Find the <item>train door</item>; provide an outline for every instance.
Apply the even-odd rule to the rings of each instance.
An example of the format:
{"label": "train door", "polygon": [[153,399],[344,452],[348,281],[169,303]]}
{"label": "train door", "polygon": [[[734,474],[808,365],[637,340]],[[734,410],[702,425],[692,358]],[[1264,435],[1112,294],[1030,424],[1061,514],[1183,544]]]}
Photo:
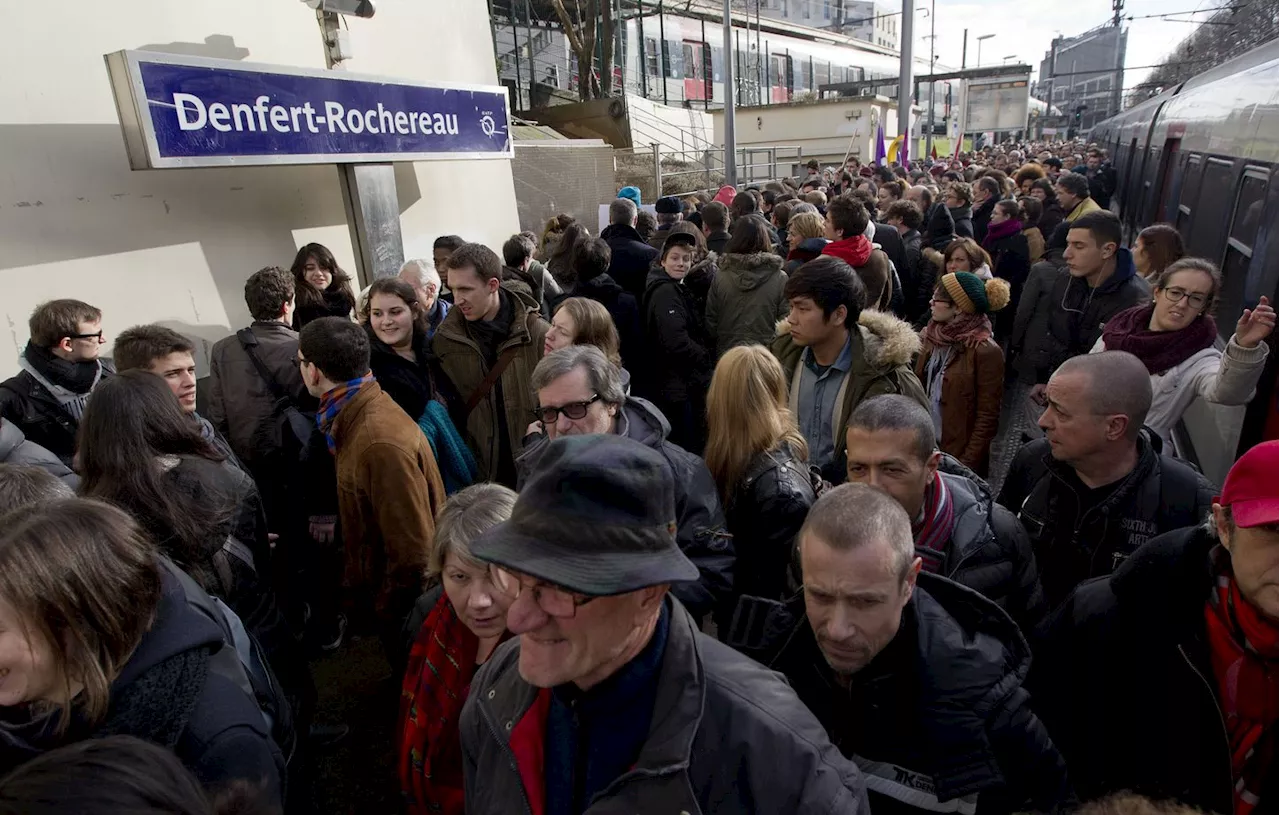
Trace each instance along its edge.
{"label": "train door", "polygon": [[[1267,296],[1274,304],[1280,293],[1280,271],[1278,267],[1277,232],[1280,204],[1277,192],[1277,173],[1272,169],[1268,183],[1262,174],[1269,172],[1266,168],[1247,166],[1236,205],[1224,268],[1224,290],[1229,284],[1227,274],[1234,274],[1244,260],[1246,244],[1252,242],[1247,262],[1249,271],[1243,293],[1243,302],[1236,305],[1256,302],[1260,296]],[[1280,349],[1274,332],[1267,340],[1270,350],[1255,396],[1246,409],[1236,453],[1237,457],[1259,442],[1280,437],[1280,415],[1278,411],[1278,358]]]}
{"label": "train door", "polygon": [[1223,260],[1222,248],[1227,242],[1227,231],[1237,188],[1236,182],[1240,175],[1234,160],[1206,155],[1197,199],[1192,203],[1197,209],[1192,220],[1189,233],[1184,233],[1188,255],[1207,258],[1220,265]]}
{"label": "train door", "polygon": [[1169,214],[1167,210],[1173,191],[1174,172],[1179,156],[1179,151],[1181,139],[1167,139],[1159,160],[1159,171],[1156,178],[1155,197],[1152,203],[1153,214],[1149,222],[1163,222],[1167,220]]}
{"label": "train door", "polygon": [[769,59],[769,68],[772,75],[770,85],[771,103],[785,103],[791,101],[794,84],[793,61],[788,54],[772,54]]}
{"label": "train door", "polygon": [[1121,219],[1131,227],[1133,226],[1135,205],[1141,203],[1141,195],[1136,202],[1133,192],[1137,179],[1134,172],[1135,166],[1139,165],[1141,157],[1138,151],[1138,140],[1135,136],[1128,147],[1122,179],[1118,192]]}
{"label": "train door", "polygon": [[708,46],[702,42],[685,40],[682,44],[682,51],[684,70],[684,96],[685,100],[703,101],[708,98],[707,79],[709,73],[707,69],[710,56]]}

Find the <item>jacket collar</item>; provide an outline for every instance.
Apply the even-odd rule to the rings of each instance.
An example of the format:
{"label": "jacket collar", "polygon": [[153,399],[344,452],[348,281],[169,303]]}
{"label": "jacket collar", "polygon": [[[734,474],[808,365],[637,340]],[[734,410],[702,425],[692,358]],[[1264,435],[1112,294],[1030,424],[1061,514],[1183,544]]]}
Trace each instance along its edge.
{"label": "jacket collar", "polygon": [[[648,736],[632,769],[608,785],[599,795],[621,795],[629,782],[642,779],[647,783],[658,781],[678,792],[680,797],[670,799],[672,811],[701,811],[687,781],[682,778],[689,766],[693,742],[702,722],[706,691],[706,677],[695,623],[676,599],[668,594],[669,626],[666,647],[658,671],[658,689]],[[483,717],[489,720],[490,730],[493,734],[510,732],[532,708],[541,691],[521,678],[518,670],[519,638],[514,643],[502,648],[492,657],[495,662],[485,687],[472,687]]]}
{"label": "jacket collar", "polygon": [[[1158,466],[1159,456],[1143,432],[1137,439],[1137,456],[1134,467],[1129,474],[1122,478],[1104,501],[1093,507],[1082,508],[1086,510],[1109,509],[1128,499],[1135,489],[1145,482],[1152,469]],[[1053,475],[1069,484],[1074,472],[1070,465],[1053,458],[1050,450],[1045,451],[1043,461],[1046,467]]]}
{"label": "jacket collar", "polygon": [[607,242],[615,239],[620,239],[632,241],[639,243],[646,243],[635,228],[627,224],[614,224],[605,228],[601,233],[600,237]]}
{"label": "jacket collar", "polygon": [[359,424],[363,413],[374,401],[381,398],[384,393],[376,380],[369,382],[360,388],[359,392],[339,411],[333,421],[331,433],[336,443],[341,447],[341,441],[344,436]]}

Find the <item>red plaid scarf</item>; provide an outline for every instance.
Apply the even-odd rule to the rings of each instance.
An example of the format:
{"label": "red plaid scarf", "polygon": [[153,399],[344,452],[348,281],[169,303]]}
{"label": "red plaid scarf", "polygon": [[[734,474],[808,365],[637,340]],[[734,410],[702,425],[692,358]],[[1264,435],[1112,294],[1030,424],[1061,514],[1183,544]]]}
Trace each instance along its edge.
{"label": "red plaid scarf", "polygon": [[447,596],[442,595],[424,622],[411,649],[402,690],[397,764],[406,811],[414,815],[433,813],[460,815],[464,812],[464,781],[459,729],[460,714],[475,673],[479,640],[458,617]]}
{"label": "red plaid scarf", "polygon": [[362,377],[348,381],[324,393],[320,399],[319,409],[316,415],[316,424],[325,436],[330,454],[336,453],[336,443],[332,433],[332,425],[341,409],[349,402],[366,386],[375,380],[371,371]]}
{"label": "red plaid scarf", "polygon": [[946,549],[953,531],[954,509],[951,497],[946,487],[942,473],[936,473],[932,484],[926,490],[921,520],[912,523],[916,554],[923,560],[922,569],[928,573],[940,574],[946,555]]}
{"label": "red plaid scarf", "polygon": [[1216,581],[1204,609],[1212,666],[1218,689],[1219,702],[1229,736],[1234,782],[1234,815],[1249,815],[1257,805],[1268,769],[1275,764],[1277,743],[1277,700],[1280,690],[1277,680],[1277,656],[1280,643],[1276,623],[1265,618],[1243,598],[1230,569],[1230,557],[1224,549],[1216,547],[1213,554]]}

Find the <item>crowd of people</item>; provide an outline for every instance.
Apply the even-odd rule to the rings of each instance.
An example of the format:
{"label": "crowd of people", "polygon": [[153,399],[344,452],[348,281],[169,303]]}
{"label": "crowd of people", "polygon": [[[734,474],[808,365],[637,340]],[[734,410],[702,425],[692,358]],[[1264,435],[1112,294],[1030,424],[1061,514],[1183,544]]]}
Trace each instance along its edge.
{"label": "crowd of people", "polygon": [[[1276,809],[1280,443],[1253,446],[1218,487],[1175,455],[1170,433],[1194,399],[1235,406],[1253,398],[1277,318],[1265,297],[1242,313],[1223,349],[1213,316],[1222,281],[1213,262],[1185,255],[1178,231],[1160,223],[1140,232],[1131,252],[1109,207],[1116,180],[1100,148],[1073,143],[994,146],[953,161],[805,168],[800,178],[658,200],[646,225],[637,188],[623,188],[599,237],[566,214],[493,248],[452,236],[361,291],[324,245],[302,246],[290,268],[264,267],[244,283],[251,324],[212,346],[208,379],[197,387],[194,343],[161,323],[120,330],[105,360],[104,313],[79,299],[54,299],[33,311],[19,373],[0,387],[0,813],[314,812],[315,756],[345,736],[346,724],[317,722],[313,660],[358,638],[376,637],[397,689],[384,700],[405,813],[757,812],[762,813],[1150,811],[1148,799],[1240,815]],[[996,472],[992,446],[1010,419],[1007,403],[1033,418],[1007,472]]]}

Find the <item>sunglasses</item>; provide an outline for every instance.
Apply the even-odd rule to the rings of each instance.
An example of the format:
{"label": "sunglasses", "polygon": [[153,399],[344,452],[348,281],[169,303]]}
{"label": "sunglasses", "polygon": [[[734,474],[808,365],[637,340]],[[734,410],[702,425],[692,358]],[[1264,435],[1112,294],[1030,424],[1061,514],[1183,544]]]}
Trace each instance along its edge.
{"label": "sunglasses", "polygon": [[562,414],[572,420],[579,420],[585,417],[591,404],[599,400],[600,396],[596,394],[588,400],[569,403],[559,407],[546,407],[538,406],[531,411],[536,419],[546,425],[554,424]]}

